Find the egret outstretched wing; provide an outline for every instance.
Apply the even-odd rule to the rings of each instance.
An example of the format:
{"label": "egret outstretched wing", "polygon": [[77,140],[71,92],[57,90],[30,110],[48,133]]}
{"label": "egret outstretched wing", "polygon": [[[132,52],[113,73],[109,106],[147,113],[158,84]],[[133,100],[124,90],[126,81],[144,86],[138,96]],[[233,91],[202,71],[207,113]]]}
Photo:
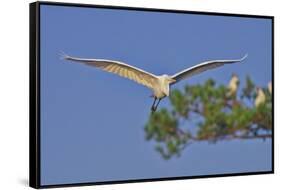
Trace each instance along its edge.
{"label": "egret outstretched wing", "polygon": [[108,60],[104,59],[88,59],[73,57],[64,54],[63,57],[66,60],[74,61],[75,62],[79,62],[83,64],[91,66],[96,67],[105,71],[113,73],[118,75],[132,80],[149,88],[153,89],[153,86],[156,84],[157,78],[156,76],[150,73],[138,68],[129,65],[119,61]]}
{"label": "egret outstretched wing", "polygon": [[229,64],[243,61],[247,56],[247,53],[243,58],[239,59],[229,60],[215,60],[204,62],[200,64],[194,66],[186,69],[171,76],[175,81],[173,84],[179,82],[179,81],[192,76],[203,72],[209,70],[222,66],[225,64]]}

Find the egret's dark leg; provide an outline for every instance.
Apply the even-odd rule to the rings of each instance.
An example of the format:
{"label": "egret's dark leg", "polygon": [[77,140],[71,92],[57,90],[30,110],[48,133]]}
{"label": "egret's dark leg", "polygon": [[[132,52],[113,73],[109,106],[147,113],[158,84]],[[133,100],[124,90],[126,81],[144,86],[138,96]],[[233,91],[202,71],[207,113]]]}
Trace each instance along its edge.
{"label": "egret's dark leg", "polygon": [[155,109],[155,105],[157,98],[155,96],[154,99],[153,103],[151,107],[151,111],[153,112],[157,109]]}
{"label": "egret's dark leg", "polygon": [[153,111],[156,111],[159,104],[162,98],[159,98],[157,103],[155,107],[155,110]]}

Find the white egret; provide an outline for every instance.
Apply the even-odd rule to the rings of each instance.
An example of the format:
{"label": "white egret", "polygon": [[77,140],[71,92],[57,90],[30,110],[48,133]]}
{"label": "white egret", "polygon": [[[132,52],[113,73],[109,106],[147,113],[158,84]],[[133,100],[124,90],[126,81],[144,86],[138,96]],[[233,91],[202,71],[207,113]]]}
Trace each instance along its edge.
{"label": "white egret", "polygon": [[236,74],[232,74],[231,80],[229,82],[228,87],[228,91],[227,96],[229,97],[236,96],[236,94],[238,87],[239,83],[239,79],[237,75]]}
{"label": "white egret", "polygon": [[[66,60],[77,62],[104,70],[132,80],[149,88],[153,91],[153,95],[154,99],[151,109],[152,112],[156,111],[157,108],[161,100],[169,95],[170,90],[170,86],[182,80],[205,71],[228,64],[239,62],[245,59],[247,55],[240,59],[226,60],[217,60],[207,61],[186,69],[173,75],[166,75],[168,74],[160,75],[155,75],[138,68],[119,61],[110,60],[102,59],[88,59],[69,56],[64,53],[63,58]],[[157,99],[159,101],[156,103]]]}
{"label": "white egret", "polygon": [[271,95],[272,93],[272,84],[271,80],[268,84],[268,90]]}
{"label": "white egret", "polygon": [[266,99],[265,93],[263,92],[262,88],[259,87],[255,90],[257,90],[257,95],[255,99],[255,107],[257,107],[265,103]]}

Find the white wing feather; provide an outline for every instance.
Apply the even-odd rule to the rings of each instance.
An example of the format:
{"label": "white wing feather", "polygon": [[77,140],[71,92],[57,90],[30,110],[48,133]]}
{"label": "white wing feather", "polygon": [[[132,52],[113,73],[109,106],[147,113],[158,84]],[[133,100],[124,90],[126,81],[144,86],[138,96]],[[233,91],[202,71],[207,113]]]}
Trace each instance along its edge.
{"label": "white wing feather", "polygon": [[96,67],[105,71],[113,73],[118,75],[132,80],[149,88],[153,89],[154,86],[157,82],[157,76],[154,75],[141,69],[134,67],[119,61],[108,60],[104,59],[88,59],[73,57],[63,54],[63,59],[81,63],[87,65],[91,66]]}
{"label": "white wing feather", "polygon": [[217,67],[223,66],[225,64],[229,64],[243,61],[247,56],[247,53],[243,58],[239,59],[229,60],[215,60],[204,62],[200,64],[194,66],[186,69],[171,76],[175,81],[173,84],[179,82],[179,81],[187,78],[192,76],[203,72],[209,70],[213,69]]}

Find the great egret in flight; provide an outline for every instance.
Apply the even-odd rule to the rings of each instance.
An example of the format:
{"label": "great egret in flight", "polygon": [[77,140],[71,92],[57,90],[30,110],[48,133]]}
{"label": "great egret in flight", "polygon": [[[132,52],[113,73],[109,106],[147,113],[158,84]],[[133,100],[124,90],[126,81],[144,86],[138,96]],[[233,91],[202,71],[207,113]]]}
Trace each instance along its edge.
{"label": "great egret in flight", "polygon": [[240,59],[226,60],[217,60],[207,61],[186,69],[179,72],[173,75],[169,75],[165,74],[163,75],[155,75],[138,68],[119,61],[102,59],[88,59],[69,56],[70,55],[63,54],[63,59],[77,62],[104,70],[132,80],[149,88],[153,91],[153,95],[154,99],[151,109],[152,112],[156,111],[157,108],[161,100],[169,95],[170,90],[170,86],[182,80],[205,71],[219,67],[225,64],[229,64],[239,62],[245,59],[247,55]]}

